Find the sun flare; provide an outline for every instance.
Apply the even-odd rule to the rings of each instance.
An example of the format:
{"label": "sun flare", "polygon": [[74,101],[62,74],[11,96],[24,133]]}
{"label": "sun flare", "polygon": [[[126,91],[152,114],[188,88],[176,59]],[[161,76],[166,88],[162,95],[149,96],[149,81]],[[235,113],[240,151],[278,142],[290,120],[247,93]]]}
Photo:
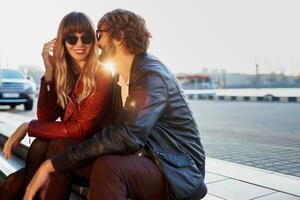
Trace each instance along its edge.
{"label": "sun flare", "polygon": [[115,73],[115,68],[113,64],[114,63],[108,62],[104,63],[103,62],[103,66],[111,72],[113,76]]}

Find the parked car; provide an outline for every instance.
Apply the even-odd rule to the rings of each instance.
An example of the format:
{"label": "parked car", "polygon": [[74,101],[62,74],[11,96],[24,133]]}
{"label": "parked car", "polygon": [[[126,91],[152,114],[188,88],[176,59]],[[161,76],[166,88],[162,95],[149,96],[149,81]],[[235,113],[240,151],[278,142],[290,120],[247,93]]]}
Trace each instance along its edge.
{"label": "parked car", "polygon": [[8,105],[12,108],[14,108],[18,105],[23,104],[25,110],[32,110],[34,101],[34,96],[36,89],[36,84],[27,76],[19,70],[13,69],[1,69],[0,72],[0,105]]}

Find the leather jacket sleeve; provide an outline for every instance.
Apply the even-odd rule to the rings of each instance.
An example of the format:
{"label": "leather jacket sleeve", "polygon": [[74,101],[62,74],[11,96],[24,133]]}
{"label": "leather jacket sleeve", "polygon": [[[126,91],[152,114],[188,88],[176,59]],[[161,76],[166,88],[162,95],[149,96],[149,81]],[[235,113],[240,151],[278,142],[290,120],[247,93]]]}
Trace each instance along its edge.
{"label": "leather jacket sleeve", "polygon": [[92,130],[95,126],[101,119],[103,115],[106,110],[109,100],[111,96],[111,87],[112,82],[111,75],[105,74],[101,74],[100,77],[96,81],[96,89],[95,93],[89,96],[82,102],[78,106],[75,110],[70,119],[63,121],[50,121],[32,120],[30,123],[28,132],[29,136],[33,136],[42,139],[63,138],[67,138],[80,139],[84,138],[89,134],[91,134]]}
{"label": "leather jacket sleeve", "polygon": [[167,96],[167,88],[161,76],[153,73],[143,74],[143,76],[133,84],[137,86],[130,85],[130,92],[125,105],[120,114],[115,124],[104,128],[98,133],[91,138],[86,140],[75,146],[69,148],[67,151],[52,158],[52,162],[56,170],[60,171],[76,169],[84,166],[99,156],[106,154],[126,154],[135,152],[144,147],[147,139],[152,129],[161,116],[161,115],[166,108]]}
{"label": "leather jacket sleeve", "polygon": [[43,121],[54,121],[59,117],[61,117],[62,113],[62,112],[57,103],[57,97],[56,92],[55,85],[54,81],[48,82],[45,81],[43,76],[41,79],[39,96],[37,104],[37,114],[38,120]]}

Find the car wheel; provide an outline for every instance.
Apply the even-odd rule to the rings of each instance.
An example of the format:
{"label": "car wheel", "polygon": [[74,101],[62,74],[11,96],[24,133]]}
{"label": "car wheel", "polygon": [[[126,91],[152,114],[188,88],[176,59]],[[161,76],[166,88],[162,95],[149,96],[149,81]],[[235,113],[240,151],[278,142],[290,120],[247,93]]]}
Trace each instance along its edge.
{"label": "car wheel", "polygon": [[26,111],[32,110],[33,106],[33,102],[28,102],[30,103],[26,103],[25,102],[24,107]]}
{"label": "car wheel", "polygon": [[10,109],[15,109],[16,107],[16,105],[10,105]]}

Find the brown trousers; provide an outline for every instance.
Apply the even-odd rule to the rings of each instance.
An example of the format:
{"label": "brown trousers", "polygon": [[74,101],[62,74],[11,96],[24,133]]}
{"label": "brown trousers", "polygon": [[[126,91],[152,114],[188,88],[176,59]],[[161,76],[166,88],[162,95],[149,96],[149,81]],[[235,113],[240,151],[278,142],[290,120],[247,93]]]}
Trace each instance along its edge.
{"label": "brown trousers", "polygon": [[[69,199],[71,188],[72,179],[74,178],[74,174],[89,178],[90,190],[88,199],[95,200],[121,200],[129,198],[133,199],[154,200],[163,200],[168,199],[167,184],[162,174],[156,165],[148,158],[135,155],[106,155],[98,158],[91,164],[84,168],[72,173],[64,173],[56,172],[52,174],[50,184],[46,195],[46,199],[51,199],[65,200]],[[48,153],[48,158],[63,151],[75,142],[68,139],[55,139],[49,144]]]}

